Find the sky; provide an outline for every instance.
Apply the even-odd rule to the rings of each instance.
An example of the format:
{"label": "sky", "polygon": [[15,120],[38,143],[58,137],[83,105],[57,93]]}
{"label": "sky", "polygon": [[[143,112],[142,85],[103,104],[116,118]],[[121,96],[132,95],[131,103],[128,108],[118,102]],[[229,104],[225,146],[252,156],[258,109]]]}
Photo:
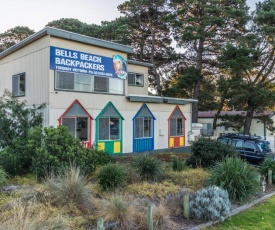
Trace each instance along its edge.
{"label": "sky", "polygon": [[[109,21],[113,20],[121,15],[116,7],[127,0],[45,0],[0,0],[1,5],[0,12],[0,33],[2,33],[9,29],[19,26],[26,26],[35,31],[36,32],[44,28],[46,24],[54,20],[58,20],[62,18],[72,18],[80,20],[82,22],[89,24],[99,24],[103,21]],[[264,0],[247,0],[247,3],[251,9],[255,8],[255,3]]]}

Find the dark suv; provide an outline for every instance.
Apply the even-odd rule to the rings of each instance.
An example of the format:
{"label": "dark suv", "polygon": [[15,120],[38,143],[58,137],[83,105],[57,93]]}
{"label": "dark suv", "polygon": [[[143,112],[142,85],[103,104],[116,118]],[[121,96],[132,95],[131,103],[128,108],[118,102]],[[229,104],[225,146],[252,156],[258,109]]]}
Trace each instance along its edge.
{"label": "dark suv", "polygon": [[271,150],[269,146],[269,142],[263,139],[259,136],[245,135],[241,134],[229,133],[227,134],[221,134],[219,138],[217,140],[222,143],[235,147],[238,152],[240,153],[241,157],[245,159],[250,163],[255,165],[259,165],[264,159],[266,157],[271,157],[274,161],[275,159],[275,154],[271,152]]}

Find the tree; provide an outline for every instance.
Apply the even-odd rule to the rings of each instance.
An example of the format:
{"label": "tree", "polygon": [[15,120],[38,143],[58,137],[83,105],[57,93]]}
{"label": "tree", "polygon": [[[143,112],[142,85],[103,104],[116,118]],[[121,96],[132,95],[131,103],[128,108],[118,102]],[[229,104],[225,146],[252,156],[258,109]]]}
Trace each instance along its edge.
{"label": "tree", "polygon": [[209,77],[203,78],[202,74],[194,67],[192,66],[187,68],[178,68],[176,72],[164,85],[162,92],[164,96],[182,98],[188,98],[192,97],[193,90],[195,83],[196,79],[201,79],[201,85],[202,91],[199,96],[199,100],[198,100],[200,111],[216,110],[218,105],[215,99],[216,93],[216,86],[214,81]]}
{"label": "tree", "polygon": [[0,34],[0,52],[1,52],[18,43],[24,39],[28,37],[33,34],[34,34],[34,31],[27,27],[21,26],[17,26],[13,28],[6,31],[5,32]]}
{"label": "tree", "polygon": [[152,77],[150,78],[151,82],[151,85],[155,86],[157,91],[158,96],[161,92],[161,81],[160,70],[164,64],[169,62],[171,58],[175,53],[173,48],[170,46],[172,41],[170,37],[170,31],[167,20],[164,19],[168,12],[167,6],[165,0],[130,0],[118,6],[119,11],[126,15],[131,23],[132,32],[131,37],[132,42],[131,45],[135,49],[134,59],[141,61],[149,62],[153,65],[150,72]]}
{"label": "tree", "polygon": [[117,43],[128,45],[130,44],[131,34],[131,27],[130,29],[128,18],[124,17],[120,17],[110,22],[106,21],[101,22],[101,25],[83,23],[77,19],[69,18],[64,18],[56,20],[50,22],[45,26],[48,26],[68,31],[84,35],[109,41],[113,41]]}
{"label": "tree", "polygon": [[[28,133],[31,128],[36,127],[42,127],[42,114],[41,110],[46,106],[44,104],[37,106],[27,106],[25,102],[20,101],[16,98],[12,96],[10,92],[5,91],[2,97],[0,97],[0,164],[5,170],[7,172],[11,174],[21,174],[29,171],[31,166],[32,159],[35,154],[35,148],[33,148],[33,145],[29,145],[28,140]],[[32,144],[36,145],[39,144],[39,137],[36,137],[38,141]]]}
{"label": "tree", "polygon": [[52,27],[68,31],[84,35],[88,36],[92,36],[99,26],[95,24],[90,25],[82,22],[77,19],[69,18],[60,18],[62,19],[52,21],[47,24],[46,26]]}
{"label": "tree", "polygon": [[30,128],[38,126],[42,126],[42,114],[41,110],[46,106],[44,104],[37,106],[33,105],[32,107],[27,106],[24,101],[20,101],[15,97],[12,96],[11,93],[6,90],[3,95],[0,99],[0,149],[8,146],[12,148],[14,145],[15,141],[23,144],[26,137]]}
{"label": "tree", "polygon": [[221,56],[219,59],[222,66],[230,71],[235,83],[231,85],[231,100],[241,108],[246,111],[246,115],[244,125],[244,133],[248,135],[254,113],[260,114],[264,111],[273,107],[275,98],[275,87],[274,66],[275,62],[274,47],[272,43],[270,43],[269,39],[263,32],[256,33],[255,29],[252,37],[249,33],[247,37],[245,36],[239,44],[228,44],[223,51]]}
{"label": "tree", "polygon": [[[185,49],[185,59],[181,60],[188,66],[194,66],[204,78],[197,77],[194,82],[194,86],[192,94],[194,99],[198,99],[201,92],[201,84],[203,80],[209,73],[213,75],[216,73],[209,68],[217,66],[217,56],[220,52],[222,47],[230,40],[234,40],[243,29],[248,17],[248,8],[245,0],[237,0],[233,1],[221,0],[187,0],[183,1],[179,0],[172,0],[171,2],[174,9],[170,16],[170,22],[173,29],[174,38],[177,42],[177,44]],[[197,123],[198,113],[198,104],[194,103],[192,109],[192,121]]]}

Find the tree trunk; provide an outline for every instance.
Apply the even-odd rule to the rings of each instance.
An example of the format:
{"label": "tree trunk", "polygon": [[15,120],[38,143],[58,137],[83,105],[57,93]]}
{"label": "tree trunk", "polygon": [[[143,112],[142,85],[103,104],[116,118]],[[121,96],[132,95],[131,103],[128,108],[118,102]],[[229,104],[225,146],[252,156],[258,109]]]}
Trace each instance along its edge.
{"label": "tree trunk", "polygon": [[252,121],[254,110],[251,108],[247,110],[246,118],[245,119],[244,130],[244,134],[249,134]]}
{"label": "tree trunk", "polygon": [[213,129],[214,131],[217,127],[217,120],[218,120],[217,116],[219,115],[223,108],[225,100],[226,97],[223,95],[222,94],[221,99],[218,110],[217,111],[215,118],[214,116],[213,125]]}
{"label": "tree trunk", "polygon": [[156,80],[156,84],[157,84],[156,88],[157,94],[159,97],[161,94],[161,90],[160,77],[158,73],[157,74],[157,69],[156,69],[154,57],[155,49],[155,33],[152,23],[152,21],[149,17],[149,23],[150,23],[149,27],[152,38],[152,45],[151,49],[150,60],[151,64],[153,64],[153,73]]}
{"label": "tree trunk", "polygon": [[[202,65],[203,47],[204,43],[203,40],[199,40],[199,44],[197,48],[196,68],[201,74],[202,71]],[[192,121],[193,123],[197,123],[198,121],[198,103],[193,103],[192,108]],[[194,99],[198,100],[199,96],[200,86],[200,80],[197,76],[197,79],[195,80],[194,89],[193,99]]]}

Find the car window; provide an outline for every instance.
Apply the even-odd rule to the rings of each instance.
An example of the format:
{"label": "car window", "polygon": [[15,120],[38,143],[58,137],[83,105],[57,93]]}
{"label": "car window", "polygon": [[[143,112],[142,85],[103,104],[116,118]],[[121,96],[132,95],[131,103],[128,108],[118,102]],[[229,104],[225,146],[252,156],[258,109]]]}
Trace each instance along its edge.
{"label": "car window", "polygon": [[244,142],[243,148],[245,151],[254,152],[256,151],[256,147],[254,143],[250,142]]}
{"label": "car window", "polygon": [[241,150],[243,149],[243,140],[233,140],[236,141],[236,146],[235,144],[236,149]]}
{"label": "car window", "polygon": [[224,144],[227,144],[228,142],[228,138],[221,138],[219,139],[218,140],[218,141]]}

